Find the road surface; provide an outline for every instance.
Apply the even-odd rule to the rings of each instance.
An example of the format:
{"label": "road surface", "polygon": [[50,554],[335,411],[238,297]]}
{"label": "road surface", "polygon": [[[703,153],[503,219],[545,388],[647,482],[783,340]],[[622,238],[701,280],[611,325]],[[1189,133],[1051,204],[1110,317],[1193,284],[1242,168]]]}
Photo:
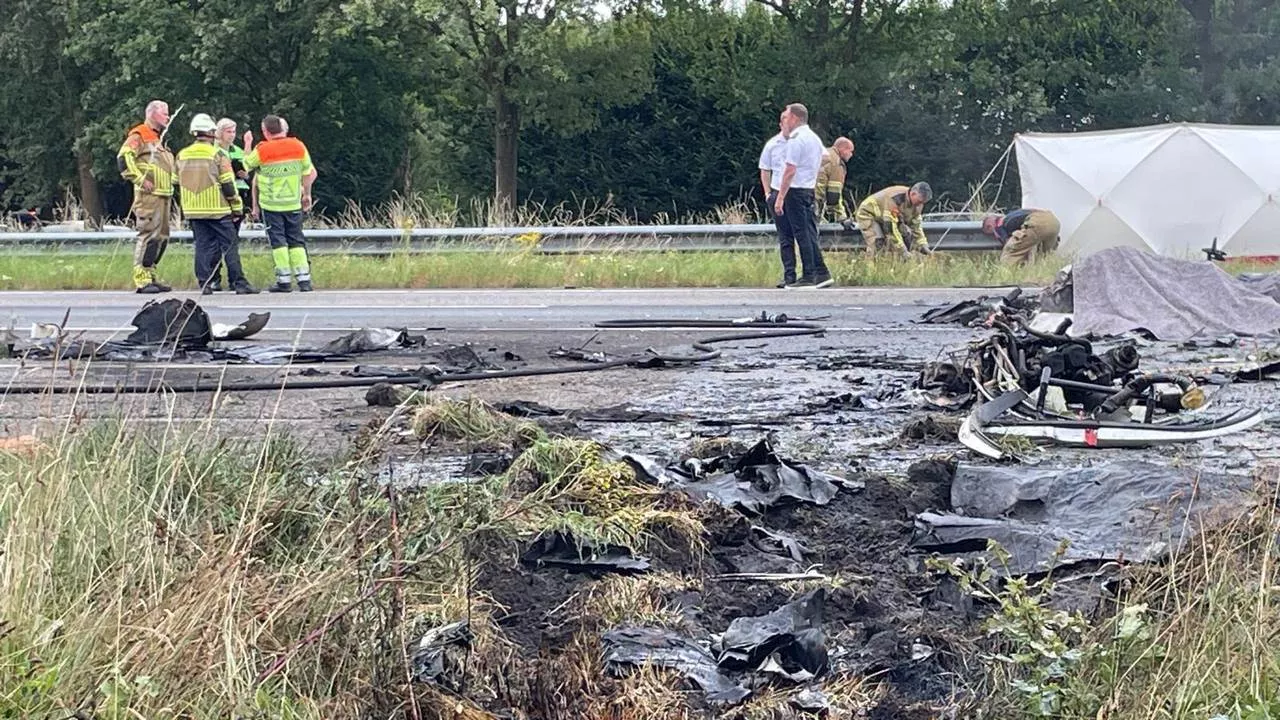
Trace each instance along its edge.
{"label": "road surface", "polygon": [[784,313],[794,318],[831,316],[822,322],[833,332],[904,328],[928,306],[989,294],[1007,293],[1008,288],[988,289],[833,288],[818,290],[733,289],[554,290],[394,290],[344,291],[238,296],[224,292],[205,297],[188,291],[149,297],[124,292],[52,291],[0,292],[0,324],[11,320],[20,337],[28,332],[32,323],[59,323],[69,309],[68,330],[102,338],[132,331],[130,320],[148,299],[192,298],[206,310],[213,322],[235,324],[252,312],[271,312],[272,318],[261,338],[281,340],[305,336],[339,334],[366,327],[405,327],[414,332],[440,328],[475,333],[583,332],[600,320],[627,318],[735,319],[764,313]]}

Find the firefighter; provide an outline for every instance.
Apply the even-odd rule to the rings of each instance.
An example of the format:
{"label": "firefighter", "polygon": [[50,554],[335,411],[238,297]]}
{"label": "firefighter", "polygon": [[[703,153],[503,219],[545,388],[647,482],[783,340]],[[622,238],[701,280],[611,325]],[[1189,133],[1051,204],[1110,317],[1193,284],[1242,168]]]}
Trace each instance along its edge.
{"label": "firefighter", "polygon": [[1038,255],[1054,254],[1059,244],[1060,222],[1051,211],[1032,208],[1021,208],[1004,215],[990,215],[983,219],[983,232],[998,239],[1002,243],[1001,264],[1024,265],[1034,262]]}
{"label": "firefighter", "polygon": [[847,217],[843,196],[846,177],[846,164],[855,152],[854,142],[843,136],[836,139],[832,145],[824,150],[817,180],[818,195],[820,202],[819,218],[825,220],[840,221]]}
{"label": "firefighter", "polygon": [[217,126],[209,115],[201,113],[194,116],[190,124],[190,132],[196,138],[193,143],[179,152],[177,158],[178,178],[182,210],[191,227],[195,246],[195,275],[203,294],[212,294],[220,267],[225,263],[229,286],[238,294],[254,294],[258,291],[251,286],[244,275],[238,251],[237,223],[243,217],[244,207],[237,189],[229,155],[215,144]]}
{"label": "firefighter", "polygon": [[167,292],[173,288],[157,282],[156,269],[166,249],[170,231],[170,205],[173,192],[174,157],[164,144],[163,134],[169,123],[169,109],[166,101],[152,100],[145,109],[143,122],[129,130],[117,156],[118,165],[122,177],[134,186],[134,196],[131,212],[135,218],[138,236],[134,253],[133,281],[137,293],[152,294]]}
{"label": "firefighter", "polygon": [[245,170],[256,173],[253,188],[253,214],[257,215],[260,209],[265,222],[275,267],[276,283],[269,288],[269,292],[291,292],[291,280],[296,280],[299,291],[308,292],[313,289],[302,225],[303,212],[312,208],[311,188],[317,174],[306,146],[296,138],[288,136],[288,125],[284,118],[270,114],[261,121],[264,140],[244,157]]}
{"label": "firefighter", "polygon": [[909,258],[912,251],[926,255],[930,253],[922,225],[922,208],[932,197],[932,189],[927,182],[917,182],[909,188],[903,185],[897,185],[886,188],[868,197],[858,206],[853,222],[847,221],[843,223],[848,229],[856,222],[862,233],[867,254],[872,255],[883,249],[891,249],[905,259]]}

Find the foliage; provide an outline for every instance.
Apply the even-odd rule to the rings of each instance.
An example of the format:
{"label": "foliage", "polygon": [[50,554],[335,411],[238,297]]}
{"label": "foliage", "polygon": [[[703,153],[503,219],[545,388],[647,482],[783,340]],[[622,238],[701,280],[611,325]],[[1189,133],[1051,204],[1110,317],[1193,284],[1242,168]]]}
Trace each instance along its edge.
{"label": "foliage", "polygon": [[[695,0],[617,0],[603,5],[582,0],[322,0],[312,3],[217,0],[120,5],[96,0],[11,0],[12,18],[0,30],[0,192],[7,207],[41,206],[46,216],[74,195],[90,214],[125,215],[131,195],[116,173],[113,156],[125,132],[153,96],[187,107],[168,137],[175,148],[186,143],[184,127],[196,110],[231,117],[250,130],[264,113],[281,112],[312,149],[320,173],[316,200],[330,210],[385,201],[397,193],[443,206],[465,207],[499,187],[518,190],[517,200],[557,203],[591,197],[644,219],[699,212],[758,193],[755,160],[784,103],[800,100],[811,108],[813,127],[828,141],[844,133],[857,142],[848,185],[856,195],[896,182],[928,178],[942,204],[961,205],[1019,132],[1088,130],[1173,121],[1275,123],[1280,112],[1280,6],[1265,0],[752,0],[734,5]],[[1018,199],[1015,166],[994,201],[1007,208]]]}

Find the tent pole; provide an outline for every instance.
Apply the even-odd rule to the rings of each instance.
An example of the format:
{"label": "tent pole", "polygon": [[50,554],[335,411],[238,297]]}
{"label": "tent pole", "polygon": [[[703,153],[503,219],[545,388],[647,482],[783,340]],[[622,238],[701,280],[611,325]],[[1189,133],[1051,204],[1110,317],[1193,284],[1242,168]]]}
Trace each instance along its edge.
{"label": "tent pole", "polygon": [[[1007,172],[1008,160],[1015,143],[1011,142],[989,171],[966,203],[961,207],[961,212],[967,211],[981,192],[984,187],[994,174],[997,168],[1003,163],[1004,169],[1001,178],[998,191],[1002,189],[1005,176]],[[936,250],[941,246],[947,235],[951,231],[949,227],[932,248]]]}

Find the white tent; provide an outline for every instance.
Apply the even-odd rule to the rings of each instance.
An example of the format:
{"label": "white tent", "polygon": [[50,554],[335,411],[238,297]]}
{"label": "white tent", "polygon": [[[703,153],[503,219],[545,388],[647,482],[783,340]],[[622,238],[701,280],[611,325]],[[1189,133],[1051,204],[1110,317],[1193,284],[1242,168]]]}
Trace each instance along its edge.
{"label": "white tent", "polygon": [[1058,134],[1029,133],[1016,136],[1015,145],[1023,196],[1022,206],[1051,209],[1061,221],[1061,252],[1083,256],[1108,247],[1131,246],[1161,255],[1204,259],[1200,250],[1214,242],[1230,256],[1280,256],[1280,136],[1280,127],[1177,124],[1108,131]]}

